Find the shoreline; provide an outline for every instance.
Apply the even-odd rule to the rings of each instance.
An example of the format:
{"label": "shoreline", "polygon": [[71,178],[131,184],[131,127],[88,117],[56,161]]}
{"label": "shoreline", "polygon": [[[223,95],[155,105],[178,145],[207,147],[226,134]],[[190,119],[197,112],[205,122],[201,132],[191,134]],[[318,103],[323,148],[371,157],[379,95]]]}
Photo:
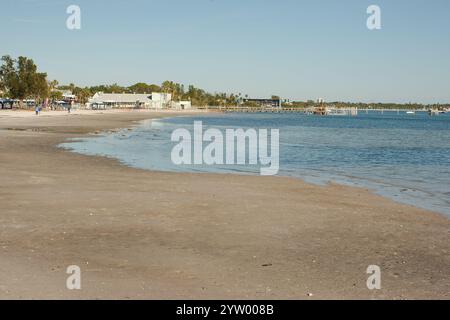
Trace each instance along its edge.
{"label": "shoreline", "polygon": [[[427,298],[449,299],[449,275],[446,268],[449,264],[448,219],[436,213],[400,204],[362,189],[338,185],[314,186],[295,178],[159,172],[131,168],[114,159],[81,155],[56,147],[69,138],[86,136],[99,127],[108,130],[130,127],[145,117],[162,117],[168,113],[121,113],[94,115],[71,115],[66,117],[16,118],[5,119],[0,111],[1,173],[7,187],[0,194],[2,204],[0,256],[0,299],[19,298],[83,298],[117,299],[136,298],[261,298],[307,299],[310,292],[315,299],[342,298],[359,299],[376,298],[380,299]],[[65,266],[79,263],[84,271],[86,283],[82,292],[70,292],[65,289]],[[365,286],[367,265],[378,264],[385,270],[385,289],[378,292],[369,291]]]}
{"label": "shoreline", "polygon": [[[448,212],[439,211],[428,206],[421,206],[405,199],[401,199],[398,195],[385,193],[373,185],[367,185],[367,180],[361,185],[357,184],[352,177],[345,176],[337,177],[340,181],[332,178],[328,179],[322,179],[323,182],[314,182],[312,178],[310,179],[300,176],[285,174],[281,172],[275,176],[282,178],[298,179],[307,184],[312,184],[318,186],[326,186],[335,184],[337,185],[360,189],[367,191],[373,194],[395,202],[396,203],[405,205],[435,213],[443,216],[450,220],[450,216]],[[117,160],[120,164],[130,168],[140,169],[151,172],[172,173],[210,174],[229,175],[227,174],[244,176],[255,175],[253,174],[235,172],[218,172],[170,170],[162,170],[145,168],[131,165],[120,159],[113,156],[97,154],[89,154],[76,151],[67,146],[76,141],[66,141],[57,146],[67,151],[90,156],[95,156],[104,157]],[[121,129],[134,129],[144,124],[144,122],[152,119],[146,119],[137,121],[136,123],[129,127],[110,129],[105,131],[99,132],[98,131],[89,133],[82,137],[95,138],[95,136],[106,136],[114,133]],[[178,117],[190,117],[198,115],[205,115],[209,113],[205,112],[186,112],[188,113],[172,114],[168,115],[170,116],[158,118],[160,120]],[[408,188],[404,186],[397,186],[399,189]],[[61,144],[66,144],[66,147],[60,147]],[[358,179],[364,181],[363,177]]]}

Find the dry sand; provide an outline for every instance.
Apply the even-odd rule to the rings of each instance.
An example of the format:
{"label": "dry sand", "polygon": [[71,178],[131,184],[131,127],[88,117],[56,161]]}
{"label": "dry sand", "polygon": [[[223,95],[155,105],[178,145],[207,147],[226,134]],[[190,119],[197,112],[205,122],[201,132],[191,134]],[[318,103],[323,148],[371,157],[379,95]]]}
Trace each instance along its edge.
{"label": "dry sand", "polygon": [[[385,199],[366,190],[334,185],[320,187],[289,178],[201,174],[160,173],[128,168],[111,159],[78,155],[56,148],[57,143],[98,130],[131,126],[133,121],[171,115],[166,113],[132,112],[115,112],[53,116],[44,113],[39,117],[0,110],[0,299],[93,299],[157,299],[161,298],[240,299],[385,299],[450,298],[450,222],[446,217]],[[66,268],[70,265],[80,265],[82,273],[82,291],[66,290]],[[380,265],[382,272],[382,290],[370,291],[366,286],[368,265]]]}

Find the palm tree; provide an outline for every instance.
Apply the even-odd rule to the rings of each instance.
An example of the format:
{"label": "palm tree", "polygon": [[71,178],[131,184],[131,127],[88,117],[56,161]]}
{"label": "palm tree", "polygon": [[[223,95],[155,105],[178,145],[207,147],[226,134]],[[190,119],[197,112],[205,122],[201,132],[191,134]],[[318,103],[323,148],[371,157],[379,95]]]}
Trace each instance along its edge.
{"label": "palm tree", "polygon": [[50,92],[54,91],[58,87],[59,83],[57,80],[53,80],[48,83],[48,84]]}

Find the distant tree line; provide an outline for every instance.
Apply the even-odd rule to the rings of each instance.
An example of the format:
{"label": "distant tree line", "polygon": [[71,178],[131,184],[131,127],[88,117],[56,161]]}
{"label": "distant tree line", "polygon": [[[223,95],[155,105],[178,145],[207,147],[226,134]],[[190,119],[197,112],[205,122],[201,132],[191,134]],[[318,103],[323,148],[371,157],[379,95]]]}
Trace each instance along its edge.
{"label": "distant tree line", "polygon": [[[203,89],[190,85],[187,88],[182,84],[171,81],[165,81],[160,85],[140,82],[127,87],[121,86],[116,83],[109,85],[100,85],[84,87],[79,87],[72,83],[68,85],[60,85],[56,80],[48,81],[46,73],[40,72],[32,59],[21,56],[15,59],[7,55],[1,58],[0,77],[0,97],[7,97],[19,100],[32,99],[40,103],[46,99],[56,101],[62,99],[62,91],[68,91],[77,96],[78,102],[85,104],[96,92],[113,93],[147,93],[158,92],[171,93],[174,101],[189,100],[196,106],[231,106],[242,105],[250,107],[258,107],[257,103],[251,101],[243,102],[249,97],[240,93],[210,93]],[[345,107],[357,107],[361,109],[420,109],[429,107],[440,108],[444,105],[431,105],[414,104],[374,103],[328,102],[324,106]],[[304,108],[318,106],[313,100],[287,103],[283,105],[289,107]],[[271,99],[281,99],[276,95],[272,95]]]}
{"label": "distant tree line", "polygon": [[241,94],[214,93],[215,94],[209,93],[204,90],[191,85],[186,88],[183,84],[172,82],[174,81],[164,81],[161,85],[144,83],[140,82],[127,87],[118,85],[117,83],[110,85],[99,85],[87,87],[79,87],[73,84],[56,86],[60,90],[65,90],[70,91],[77,96],[80,102],[84,103],[97,92],[110,93],[138,93],[142,94],[155,92],[172,93],[172,99],[177,101],[186,100],[190,100],[194,106],[217,106],[234,105],[238,104],[242,96]]}
{"label": "distant tree line", "polygon": [[155,84],[137,83],[127,87],[121,86],[116,83],[109,85],[101,85],[81,87],[72,83],[68,85],[60,85],[57,80],[48,81],[46,73],[39,72],[37,67],[33,60],[26,57],[19,56],[16,60],[8,55],[1,57],[2,64],[0,68],[0,97],[6,97],[22,101],[26,99],[32,99],[40,103],[48,98],[54,101],[61,100],[64,91],[69,91],[77,97],[78,101],[83,104],[97,92],[112,93],[142,93],[162,92],[172,94],[173,100],[190,100],[194,106],[220,106],[235,105],[239,103],[243,98],[242,94],[210,93],[203,89],[190,85],[187,88],[182,84],[171,81],[165,81],[160,85]]}

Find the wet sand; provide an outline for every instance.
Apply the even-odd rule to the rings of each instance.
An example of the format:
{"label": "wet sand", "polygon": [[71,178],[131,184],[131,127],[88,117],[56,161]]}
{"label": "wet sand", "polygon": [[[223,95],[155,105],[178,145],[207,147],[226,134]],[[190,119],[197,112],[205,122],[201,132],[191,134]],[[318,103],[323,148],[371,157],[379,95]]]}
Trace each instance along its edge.
{"label": "wet sand", "polygon": [[[444,216],[388,200],[363,189],[334,185],[324,187],[312,185],[291,178],[204,174],[160,173],[128,168],[111,159],[75,154],[55,147],[59,143],[97,131],[132,126],[135,121],[151,118],[166,117],[171,113],[129,112],[114,112],[90,114],[52,115],[44,113],[40,117],[0,110],[0,299],[262,299],[450,299],[450,221]],[[71,265],[79,265],[82,273],[82,290],[66,290],[66,268]],[[366,269],[370,265],[381,266],[382,290],[368,291]]]}

